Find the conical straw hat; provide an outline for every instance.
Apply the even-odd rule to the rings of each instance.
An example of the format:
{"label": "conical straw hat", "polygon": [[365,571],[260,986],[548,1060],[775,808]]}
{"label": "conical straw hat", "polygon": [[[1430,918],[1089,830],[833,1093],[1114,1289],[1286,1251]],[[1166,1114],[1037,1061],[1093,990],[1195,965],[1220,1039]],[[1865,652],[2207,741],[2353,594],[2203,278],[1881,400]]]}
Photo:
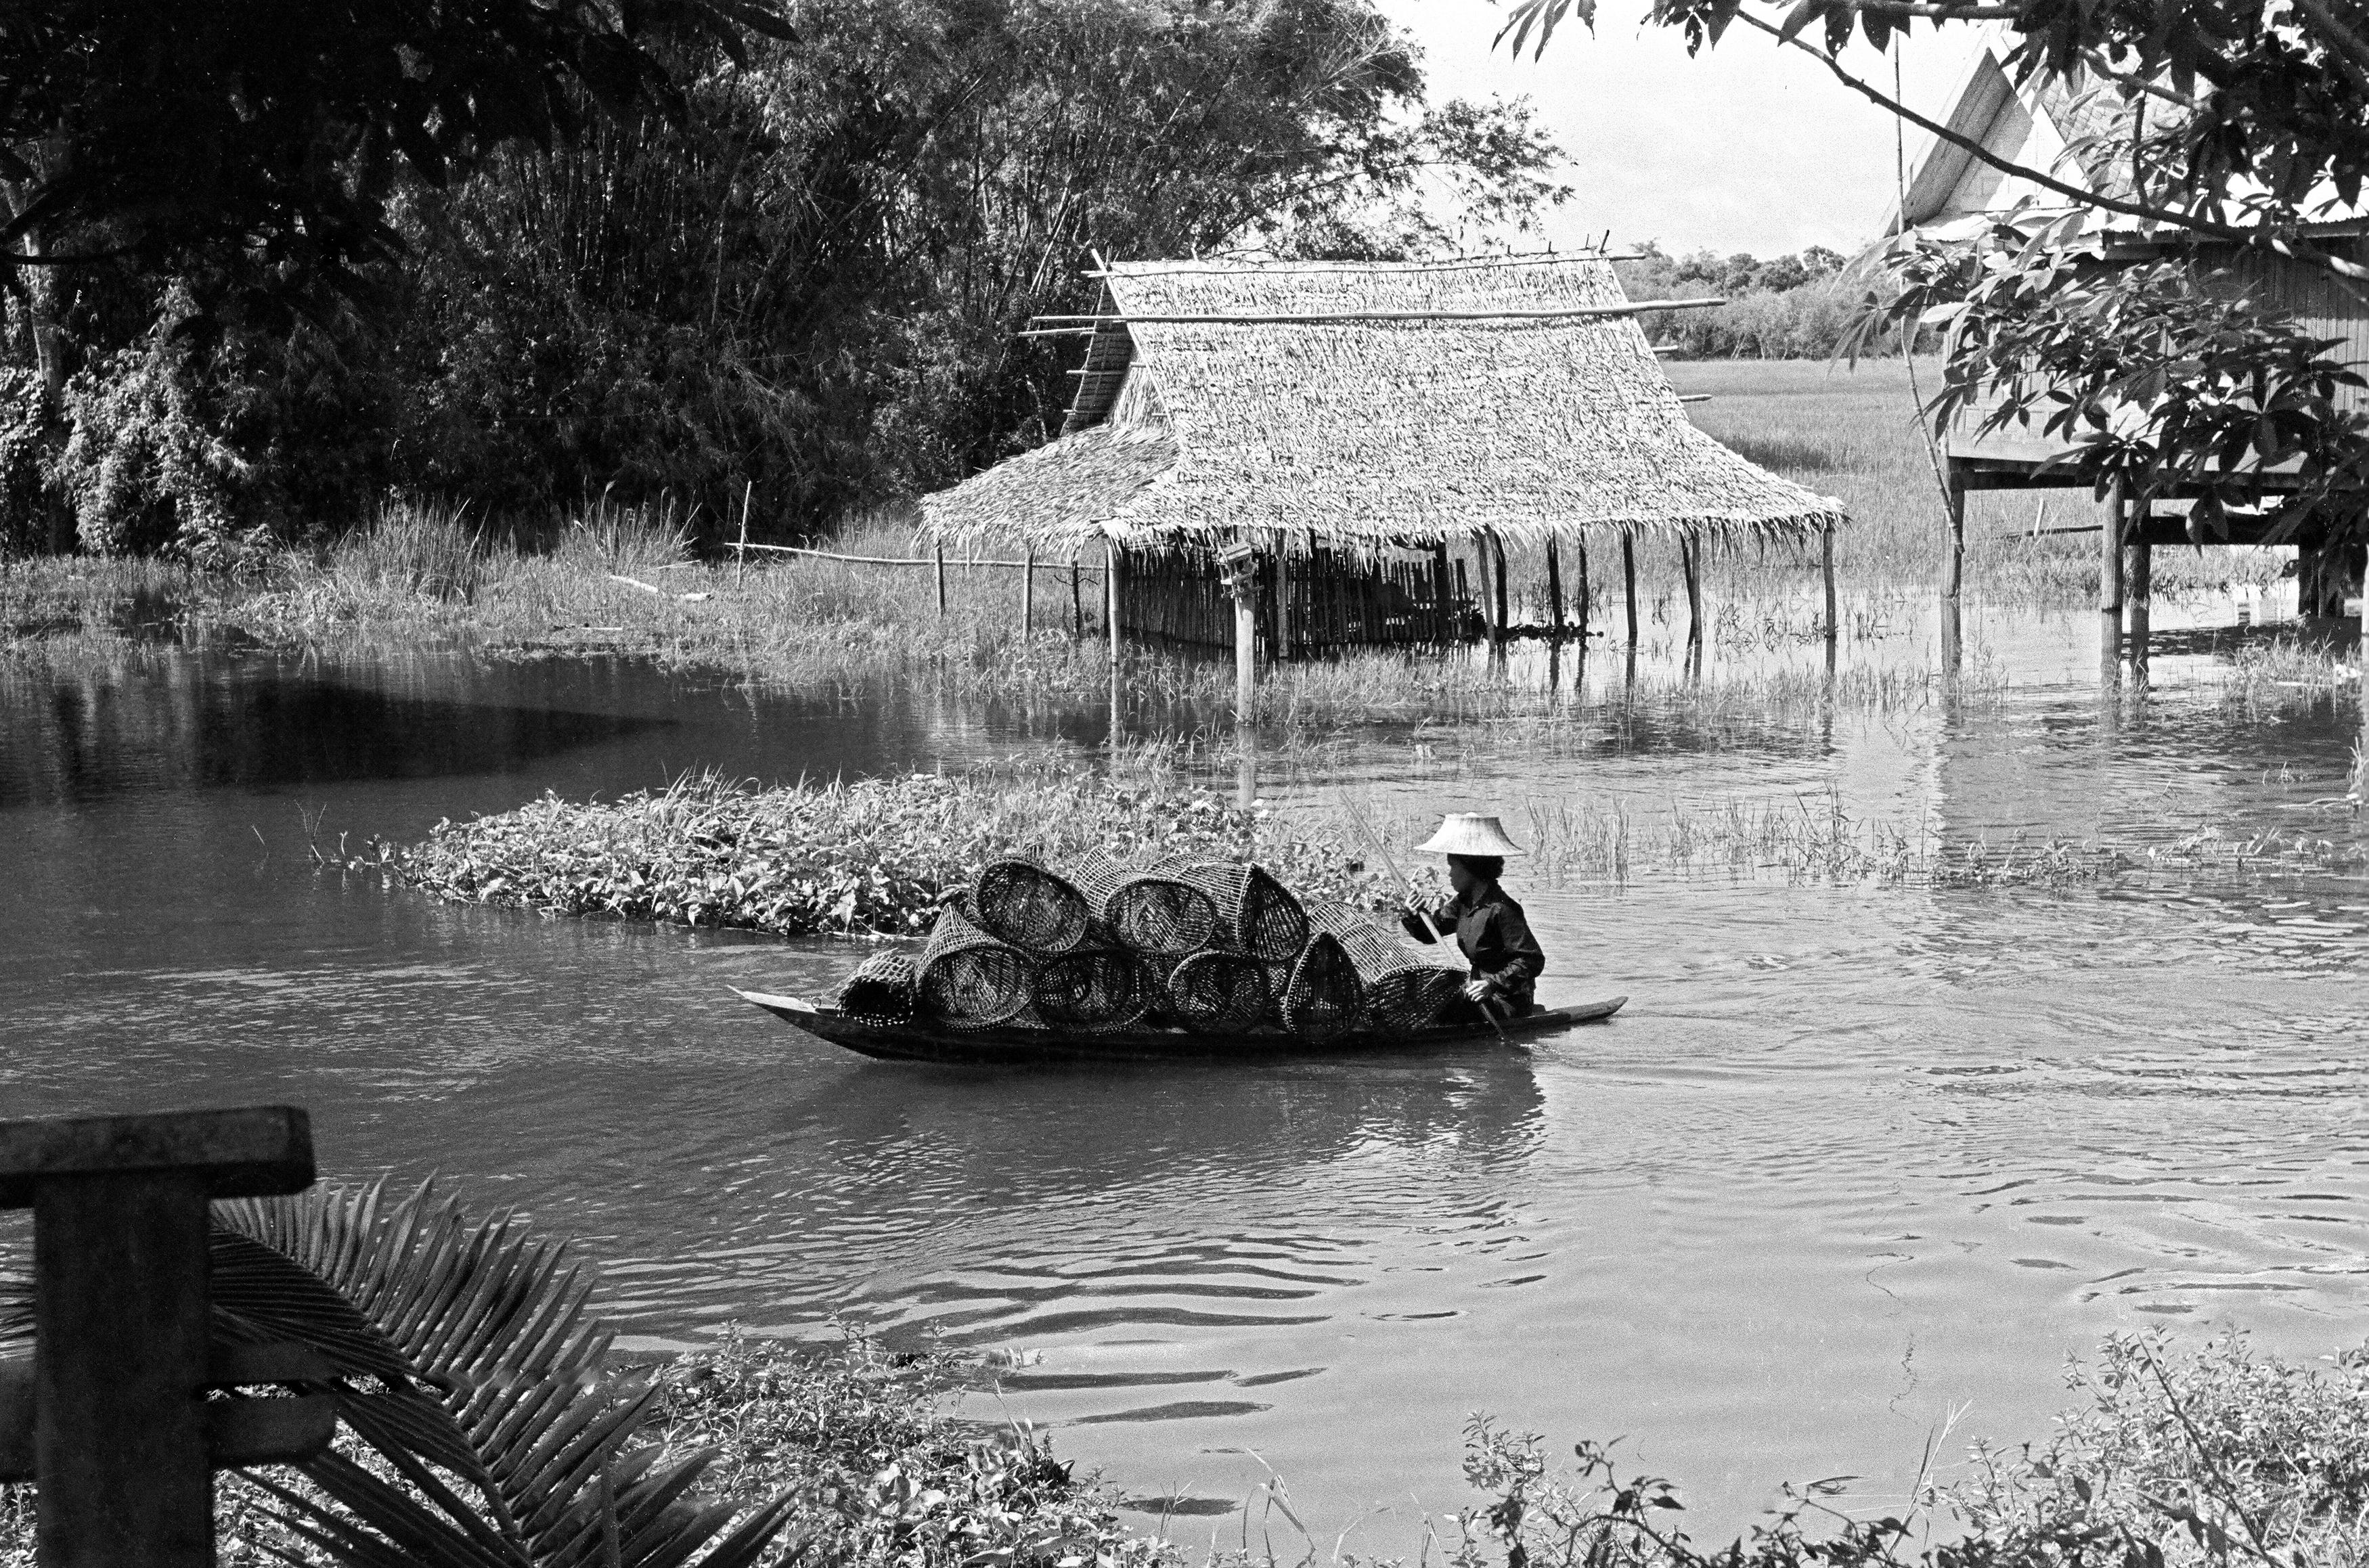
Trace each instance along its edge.
{"label": "conical straw hat", "polygon": [[1473,813],[1453,813],[1446,815],[1440,828],[1428,841],[1417,846],[1418,852],[1457,855],[1502,857],[1527,853],[1507,836],[1497,816]]}

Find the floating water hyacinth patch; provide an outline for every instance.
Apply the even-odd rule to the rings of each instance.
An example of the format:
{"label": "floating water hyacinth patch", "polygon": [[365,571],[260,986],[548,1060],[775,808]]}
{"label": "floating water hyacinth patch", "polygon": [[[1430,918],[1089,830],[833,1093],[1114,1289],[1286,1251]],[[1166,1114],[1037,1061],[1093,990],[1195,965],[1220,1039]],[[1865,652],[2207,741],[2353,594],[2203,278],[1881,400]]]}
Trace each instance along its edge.
{"label": "floating water hyacinth patch", "polygon": [[917,936],[928,933],[940,908],[998,862],[1022,857],[1055,864],[1093,853],[1132,863],[1170,856],[1261,861],[1292,886],[1359,903],[1372,898],[1376,879],[1333,839],[1293,834],[1267,813],[1240,809],[1202,790],[1120,780],[1085,770],[1036,765],[767,788],[707,774],[609,802],[569,802],[550,795],[505,813],[440,824],[424,841],[406,847],[375,841],[352,865],[383,870],[406,885],[452,901],[541,910],[548,912],[761,931],[781,935]]}

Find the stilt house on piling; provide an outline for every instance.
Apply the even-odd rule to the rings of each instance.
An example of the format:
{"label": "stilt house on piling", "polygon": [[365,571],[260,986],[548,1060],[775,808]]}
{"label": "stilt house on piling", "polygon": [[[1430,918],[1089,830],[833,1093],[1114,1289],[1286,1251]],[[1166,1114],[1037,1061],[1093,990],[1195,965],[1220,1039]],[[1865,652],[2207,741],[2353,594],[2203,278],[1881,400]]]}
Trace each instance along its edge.
{"label": "stilt house on piling", "polygon": [[[1997,158],[2100,196],[2129,198],[2131,114],[2112,93],[2080,90],[2046,73],[2018,84],[1995,46],[1979,52],[1944,120],[1950,131]],[[2142,233],[2132,219],[2093,211],[2104,267],[2179,256],[2230,291],[2245,291],[2262,305],[2289,313],[2316,336],[2340,340],[2334,358],[2369,363],[2369,297],[2317,266],[2166,227]],[[2061,214],[2076,210],[2071,200],[1986,162],[1959,143],[1937,136],[1915,166],[1886,231],[1967,229],[2027,201],[2037,212]],[[1997,400],[1962,415],[1940,441],[1953,518],[1953,554],[1943,578],[1954,588],[1966,491],[2087,486],[2060,463],[2069,449],[2039,427],[1980,431]],[[2112,540],[2119,534],[2131,551],[2127,578],[2136,601],[2144,604],[2153,545],[2189,544],[2185,515],[2125,516],[2118,500],[2105,530],[2101,609],[2120,610],[2126,570]],[[2302,600],[2306,613],[2338,614],[2343,594],[2362,580],[2362,548],[2329,543],[2331,518],[2309,519],[2285,541],[2298,546]],[[2322,249],[2351,261],[2369,263],[2369,216],[2330,204],[2328,222],[2311,226],[2308,236]],[[2295,486],[2294,475],[2263,475],[2264,506],[2259,518],[2232,517],[2226,544],[2255,544],[2281,522],[2278,492]],[[2348,387],[2338,394],[2340,406],[2369,410],[2369,391]],[[2175,504],[2194,498],[2193,486],[2171,496]]]}
{"label": "stilt house on piling", "polygon": [[[950,552],[1026,549],[1041,559],[1101,555],[1109,562],[1114,624],[1137,638],[1214,647],[1238,646],[1238,623],[1217,557],[1228,548],[1255,550],[1255,641],[1268,658],[1356,646],[1436,644],[1508,631],[1504,546],[1545,543],[1551,576],[1585,542],[1657,532],[1692,540],[1745,535],[1815,539],[1843,521],[1840,505],[1759,468],[1693,427],[1634,315],[1669,302],[1631,305],[1605,258],[1552,257],[1423,263],[1135,262],[1104,269],[1104,309],[1046,326],[1085,346],[1078,389],[1059,438],[923,500],[924,531]],[[1468,550],[1497,581],[1466,572]]]}

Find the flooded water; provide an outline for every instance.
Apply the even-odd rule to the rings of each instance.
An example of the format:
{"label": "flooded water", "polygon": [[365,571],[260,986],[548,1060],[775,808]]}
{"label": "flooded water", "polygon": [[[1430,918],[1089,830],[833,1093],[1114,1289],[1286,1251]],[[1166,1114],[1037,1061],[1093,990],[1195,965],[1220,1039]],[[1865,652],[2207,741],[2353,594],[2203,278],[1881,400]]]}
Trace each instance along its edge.
{"label": "flooded water", "polygon": [[[1474,1411],[1569,1440],[1627,1434],[1634,1460],[1684,1482],[1704,1532],[1739,1528],[1782,1482],[1852,1472],[1863,1501],[1896,1500],[1937,1425],[2011,1441],[2043,1432],[2065,1359],[2114,1329],[2240,1325],[2298,1356],[2358,1342],[2369,1185],[2369,883],[2333,874],[2135,875],[2060,890],[1816,886],[1730,875],[1515,885],[1551,956],[1543,1001],[1628,994],[1619,1020],[1536,1046],[1269,1067],[968,1072],[863,1062],[746,1009],[725,986],[826,990],[862,952],[459,908],[311,869],[307,841],[419,835],[441,817],[649,785],[692,766],[769,779],[937,765],[1052,747],[1093,757],[1105,715],[1000,715],[951,704],[804,702],[620,661],[481,663],[455,654],[357,662],[163,651],[62,675],[0,674],[0,876],[13,916],[0,967],[0,1115],[287,1100],[311,1106],[326,1171],[448,1178],[481,1207],[517,1205],[602,1260],[611,1308],[642,1347],[698,1344],[724,1329],[822,1338],[834,1316],[1006,1353],[1001,1411],[1056,1427],[1060,1450],[1106,1472],[1181,1539],[1247,1528],[1231,1507],[1274,1472],[1323,1550],[1416,1551],[1423,1515],[1459,1506],[1460,1427]],[[1955,839],[2053,835],[2164,845],[2203,827],[2354,838],[2340,795],[2358,718],[2351,694],[2249,714],[2212,695],[2203,639],[2166,637],[2150,695],[2100,699],[2091,617],[1992,616],[1970,635],[1987,695],[1830,711],[1819,723],[1642,724],[1531,749],[1352,733],[1282,796],[1353,787],[1410,810],[1624,801],[1643,811],[1835,793],[1850,811]],[[1848,649],[1844,675],[1929,665],[1930,634],[1907,612],[1895,634]],[[1808,646],[1755,655],[1765,672],[1822,658]]]}

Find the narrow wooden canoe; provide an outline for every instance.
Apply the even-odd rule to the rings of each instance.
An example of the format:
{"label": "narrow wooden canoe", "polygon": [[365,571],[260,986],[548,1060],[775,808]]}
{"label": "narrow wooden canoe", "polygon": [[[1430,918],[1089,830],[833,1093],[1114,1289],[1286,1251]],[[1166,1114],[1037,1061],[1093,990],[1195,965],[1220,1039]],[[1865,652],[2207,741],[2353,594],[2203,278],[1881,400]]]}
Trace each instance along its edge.
{"label": "narrow wooden canoe", "polygon": [[1217,1036],[1162,1028],[1078,1034],[1006,1027],[964,1031],[929,1024],[885,1024],[864,1023],[799,998],[732,989],[740,998],[809,1034],[863,1055],[886,1059],[980,1064],[1093,1060],[1155,1061],[1213,1059],[1245,1060],[1310,1055],[1393,1053],[1495,1041],[1529,1042],[1578,1024],[1607,1020],[1623,1006],[1624,997],[1536,1013],[1492,1029],[1485,1025],[1438,1027],[1399,1036],[1349,1035],[1312,1047],[1280,1034]]}

